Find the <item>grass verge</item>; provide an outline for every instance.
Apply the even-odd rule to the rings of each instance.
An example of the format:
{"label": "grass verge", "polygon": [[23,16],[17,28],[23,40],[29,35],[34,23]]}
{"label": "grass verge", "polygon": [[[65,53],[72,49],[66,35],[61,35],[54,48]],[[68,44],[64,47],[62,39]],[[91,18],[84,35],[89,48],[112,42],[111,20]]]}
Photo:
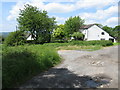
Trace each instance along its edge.
{"label": "grass verge", "polygon": [[3,48],[2,59],[2,65],[3,63],[2,71],[3,77],[2,75],[3,79],[2,82],[3,88],[12,88],[16,86],[18,86],[35,75],[41,72],[46,70],[60,62],[60,58],[55,49],[51,47],[49,47],[38,45],[31,45],[29,46],[25,46],[9,47]]}
{"label": "grass verge", "polygon": [[120,45],[120,42],[115,42],[117,43],[113,43],[113,45]]}
{"label": "grass verge", "polygon": [[71,46],[62,46],[55,48],[58,50],[82,50],[91,51],[98,50],[102,48],[102,46],[96,45],[92,46],[94,45],[88,46],[80,46],[75,45]]}

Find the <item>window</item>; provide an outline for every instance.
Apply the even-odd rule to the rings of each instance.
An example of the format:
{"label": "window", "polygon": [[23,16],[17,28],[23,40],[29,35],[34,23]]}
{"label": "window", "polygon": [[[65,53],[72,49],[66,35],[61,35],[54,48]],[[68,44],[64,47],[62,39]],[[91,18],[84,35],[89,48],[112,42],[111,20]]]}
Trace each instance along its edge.
{"label": "window", "polygon": [[105,40],[105,38],[101,38],[101,40]]}
{"label": "window", "polygon": [[102,32],[101,34],[104,35],[106,33]]}

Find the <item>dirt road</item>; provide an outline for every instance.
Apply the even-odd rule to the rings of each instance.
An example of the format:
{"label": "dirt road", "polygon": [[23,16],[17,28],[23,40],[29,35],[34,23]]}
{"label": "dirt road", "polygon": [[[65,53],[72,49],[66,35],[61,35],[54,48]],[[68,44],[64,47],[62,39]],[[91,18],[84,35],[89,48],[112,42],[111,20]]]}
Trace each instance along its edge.
{"label": "dirt road", "polygon": [[92,88],[118,88],[118,46],[111,46],[113,47],[108,47],[100,50],[94,51],[89,51],[71,50],[64,50],[58,51],[59,55],[64,59],[61,64],[58,65],[45,72],[40,74],[41,75],[36,76],[21,86],[20,88],[85,88],[83,87]]}

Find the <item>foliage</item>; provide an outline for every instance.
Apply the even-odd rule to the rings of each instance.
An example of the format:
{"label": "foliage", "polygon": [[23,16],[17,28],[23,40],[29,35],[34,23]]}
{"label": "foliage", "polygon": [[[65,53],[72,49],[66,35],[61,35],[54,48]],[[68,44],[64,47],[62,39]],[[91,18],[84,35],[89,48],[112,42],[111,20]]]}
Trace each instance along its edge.
{"label": "foliage", "polygon": [[65,37],[64,26],[65,25],[60,24],[62,25],[60,25],[53,31],[52,36],[53,38],[58,39],[63,39]]}
{"label": "foliage", "polygon": [[98,40],[94,40],[92,41],[72,41],[71,40],[70,45],[85,45],[83,46],[96,45],[105,46],[109,46],[113,45],[112,41],[106,40],[100,40],[102,41]]}
{"label": "foliage", "polygon": [[120,41],[120,25],[116,26],[113,30],[114,34],[114,36],[116,39],[116,41],[117,39],[119,43]]}
{"label": "foliage", "polygon": [[67,37],[68,35],[68,37],[75,32],[78,32],[80,27],[84,24],[84,20],[83,20],[78,16],[74,16],[76,17],[71,17],[67,20],[66,20],[64,25],[65,29],[65,33]]}
{"label": "foliage", "polygon": [[42,45],[45,46],[49,46],[57,49],[58,50],[64,49],[67,50],[72,50],[76,49],[74,50],[87,49],[85,50],[89,49],[92,50],[96,50],[100,49],[105,46],[110,46],[114,44],[110,41],[106,40],[103,40],[99,41],[101,40],[87,41],[74,41],[76,40],[66,43],[46,43]]}
{"label": "foliage", "polygon": [[104,30],[112,36],[118,41],[120,40],[120,25],[116,26],[114,28],[106,26],[105,25],[102,29]]}
{"label": "foliage", "polygon": [[48,14],[47,16],[47,11],[41,11],[36,7],[30,6],[32,5],[27,4],[23,10],[20,10],[20,13],[18,19],[17,17],[18,25],[19,25],[18,28],[23,31],[29,31],[31,34],[32,38],[34,38],[34,40],[38,43],[50,42],[51,37],[51,33],[53,29],[54,29],[56,25],[55,18],[53,17],[54,18],[49,18]]}
{"label": "foliage", "polygon": [[12,32],[7,36],[4,42],[5,45],[8,46],[12,46],[23,45],[24,44],[26,40],[24,32],[17,30],[19,31]]}
{"label": "foliage", "polygon": [[55,49],[52,48],[47,46],[46,48],[46,46],[38,45],[32,45],[28,46],[23,46],[11,47],[7,47],[3,49],[2,63],[3,63],[2,71],[3,75],[2,77],[3,81],[3,88],[13,88],[15,86],[19,85],[25,81],[29,79],[35,75],[45,70],[46,70],[51,67],[58,63],[60,60],[60,58]]}
{"label": "foliage", "polygon": [[114,36],[113,29],[112,27],[104,26],[101,28],[104,30],[112,36]]}
{"label": "foliage", "polygon": [[120,45],[120,42],[115,42],[117,43],[113,43],[113,45]]}
{"label": "foliage", "polygon": [[62,46],[55,48],[58,50],[80,50],[91,51],[98,50],[102,48],[103,47],[99,45],[95,45],[83,46],[75,45],[71,45],[69,46]]}
{"label": "foliage", "polygon": [[73,36],[75,40],[83,40],[84,38],[84,34],[83,34],[80,32],[75,32],[72,34],[72,38]]}
{"label": "foliage", "polygon": [[51,43],[67,43],[69,41],[67,40],[55,40],[51,41]]}
{"label": "foliage", "polygon": [[96,23],[94,24],[101,28],[104,26],[101,24]]}
{"label": "foliage", "polygon": [[70,44],[68,43],[46,43],[42,45],[47,46],[48,46],[56,48],[60,46],[68,46]]}
{"label": "foliage", "polygon": [[0,43],[3,43],[5,39],[3,36],[0,36]]}

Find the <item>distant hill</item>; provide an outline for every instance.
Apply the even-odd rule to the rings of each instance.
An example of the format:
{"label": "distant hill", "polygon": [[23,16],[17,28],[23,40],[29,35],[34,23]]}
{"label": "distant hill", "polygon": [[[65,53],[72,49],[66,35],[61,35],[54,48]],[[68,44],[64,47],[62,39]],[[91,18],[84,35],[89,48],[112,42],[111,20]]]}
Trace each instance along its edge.
{"label": "distant hill", "polygon": [[10,32],[0,32],[0,36],[7,37],[8,36]]}

